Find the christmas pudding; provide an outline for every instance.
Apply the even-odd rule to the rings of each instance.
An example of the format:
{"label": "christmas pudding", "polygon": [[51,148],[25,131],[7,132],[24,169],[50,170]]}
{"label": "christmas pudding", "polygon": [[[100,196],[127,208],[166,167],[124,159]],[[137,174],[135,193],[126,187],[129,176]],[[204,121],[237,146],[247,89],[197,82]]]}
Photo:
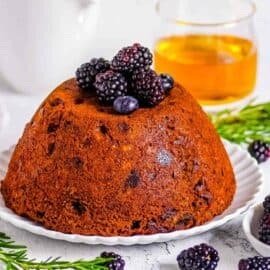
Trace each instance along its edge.
{"label": "christmas pudding", "polygon": [[50,229],[66,233],[107,236],[127,236],[139,234],[152,234],[186,229],[205,223],[223,212],[232,202],[236,186],[234,175],[229,159],[221,141],[207,116],[189,93],[165,74],[159,75],[149,68],[152,62],[151,56],[146,48],[136,44],[120,51],[110,63],[102,59],[95,59],[79,68],[76,73],[76,79],[71,79],[63,83],[52,92],[39,108],[26,128],[14,151],[5,179],[1,182],[1,191],[6,204],[10,208],[17,214],[37,222]]}

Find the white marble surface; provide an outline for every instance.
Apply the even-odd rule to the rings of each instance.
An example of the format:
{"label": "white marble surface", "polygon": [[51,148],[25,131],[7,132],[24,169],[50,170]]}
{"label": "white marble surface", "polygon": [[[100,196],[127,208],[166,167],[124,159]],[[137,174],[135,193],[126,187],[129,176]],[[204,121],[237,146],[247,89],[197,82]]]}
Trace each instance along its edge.
{"label": "white marble surface", "polygon": [[[91,258],[99,255],[104,250],[117,252],[123,256],[127,263],[126,269],[131,270],[172,270],[176,269],[175,259],[177,254],[183,249],[194,245],[203,242],[209,243],[218,249],[220,253],[221,259],[218,269],[222,270],[237,269],[237,264],[240,258],[257,255],[248,242],[243,234],[241,226],[241,218],[238,219],[216,230],[191,238],[184,240],[166,243],[143,246],[123,247],[119,246],[115,247],[95,246],[91,246],[67,243],[62,241],[58,241],[36,236],[18,229],[0,220],[0,230],[10,235],[18,242],[29,246],[29,256],[40,259],[44,259],[50,256],[61,256],[66,259]],[[16,94],[9,89],[2,81],[0,84],[0,102],[3,103],[8,116],[6,125],[0,132],[0,151],[6,149],[17,141],[22,132],[24,126],[34,112],[40,102],[46,95],[46,93],[35,96],[25,96]],[[270,8],[270,4],[269,0],[257,0],[259,11],[256,20],[256,25],[258,33],[260,57],[260,61],[258,82],[256,91],[260,100],[270,100],[270,78],[269,74],[270,66],[270,30],[270,21],[269,16]],[[137,38],[141,35],[143,40],[147,41],[148,34],[147,29],[143,32],[141,27],[134,29],[141,29],[133,32],[134,36],[128,36],[128,25],[125,26],[122,36],[113,37],[110,29],[102,29],[97,40],[102,41],[110,41],[110,46],[100,47],[96,52],[111,55],[124,41],[130,41]],[[265,176],[264,190],[261,199],[268,193],[270,193],[270,162],[261,165]],[[118,26],[122,23],[119,18],[115,19],[109,17],[110,8],[107,7],[103,12],[107,16],[107,20],[112,20],[111,28]],[[110,3],[115,1],[103,0],[103,5],[112,5]],[[151,0],[146,0],[148,7]],[[120,2],[122,0],[117,0],[116,3]],[[139,3],[144,1],[137,0]]]}

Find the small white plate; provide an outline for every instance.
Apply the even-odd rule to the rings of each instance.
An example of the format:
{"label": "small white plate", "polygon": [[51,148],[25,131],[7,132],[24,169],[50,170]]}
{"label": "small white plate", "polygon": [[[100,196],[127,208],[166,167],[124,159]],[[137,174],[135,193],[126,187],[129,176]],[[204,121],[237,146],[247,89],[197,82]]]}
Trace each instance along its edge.
{"label": "small white plate", "polygon": [[[176,231],[168,233],[164,233],[149,235],[137,235],[129,237],[117,237],[87,236],[72,234],[65,234],[60,232],[49,230],[27,219],[14,214],[10,209],[5,206],[2,196],[0,196],[0,218],[12,224],[17,227],[31,232],[40,235],[55,239],[64,240],[71,242],[91,244],[118,245],[124,245],[147,244],[158,242],[165,242],[167,241],[181,239],[199,234],[210,230],[222,225],[243,213],[256,203],[257,196],[262,185],[262,174],[255,160],[251,158],[247,152],[238,146],[227,142],[224,142],[227,151],[231,160],[236,178],[237,182],[237,190],[233,201],[230,207],[221,215],[214,218],[213,220],[202,225],[185,230]],[[12,151],[7,151],[0,154],[0,179],[3,179],[5,175]]]}
{"label": "small white plate", "polygon": [[246,236],[252,245],[259,254],[263,256],[270,256],[270,245],[268,245],[262,242],[258,239],[258,230],[261,217],[262,219],[263,213],[263,208],[262,204],[260,204],[255,207],[250,209],[243,220],[243,229],[246,235]]}

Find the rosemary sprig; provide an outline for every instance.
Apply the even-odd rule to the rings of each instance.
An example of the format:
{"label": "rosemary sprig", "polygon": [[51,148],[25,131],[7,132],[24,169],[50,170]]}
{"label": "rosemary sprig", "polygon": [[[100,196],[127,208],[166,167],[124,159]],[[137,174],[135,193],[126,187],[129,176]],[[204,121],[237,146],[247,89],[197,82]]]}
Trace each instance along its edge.
{"label": "rosemary sprig", "polygon": [[27,254],[27,246],[18,245],[13,241],[5,234],[0,232],[0,259],[6,266],[6,270],[49,270],[64,269],[87,270],[108,270],[106,263],[113,261],[113,258],[97,258],[91,261],[83,260],[79,260],[71,262],[67,261],[62,261],[59,257],[55,258],[50,258],[44,261],[38,262],[35,260],[28,259]]}
{"label": "rosemary sprig", "polygon": [[255,140],[261,140],[265,142],[270,143],[270,102],[257,104],[254,106],[253,102],[239,110],[224,110],[216,114],[210,115],[210,118],[220,136],[232,142],[239,144],[248,144]]}

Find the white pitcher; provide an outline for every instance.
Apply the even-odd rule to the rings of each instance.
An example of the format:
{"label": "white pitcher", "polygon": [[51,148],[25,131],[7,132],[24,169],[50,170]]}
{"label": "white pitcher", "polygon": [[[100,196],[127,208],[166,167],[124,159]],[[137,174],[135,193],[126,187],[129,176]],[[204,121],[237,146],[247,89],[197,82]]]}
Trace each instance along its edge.
{"label": "white pitcher", "polygon": [[91,48],[95,47],[94,40],[99,11],[99,3],[94,0],[0,0],[0,74],[13,86],[15,90],[26,93],[49,92],[61,82],[74,74],[76,67],[85,62],[91,57]]}

